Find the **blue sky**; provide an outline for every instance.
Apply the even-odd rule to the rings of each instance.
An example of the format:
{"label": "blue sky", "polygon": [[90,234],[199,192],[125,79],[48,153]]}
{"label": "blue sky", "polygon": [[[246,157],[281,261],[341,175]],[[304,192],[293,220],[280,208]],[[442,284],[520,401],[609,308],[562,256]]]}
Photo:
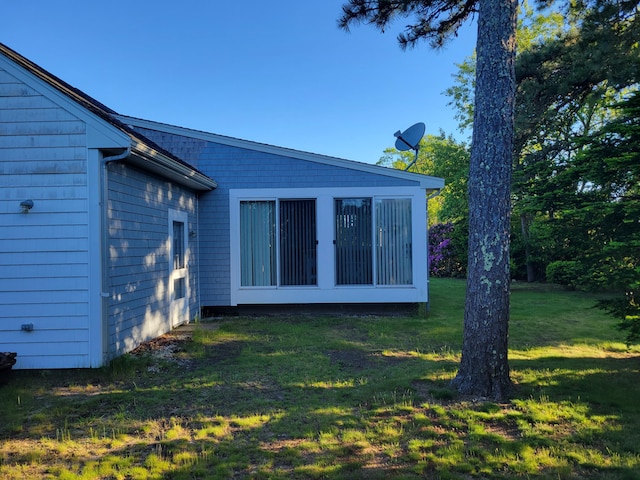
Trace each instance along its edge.
{"label": "blue sky", "polygon": [[457,132],[457,123],[444,91],[452,84],[456,66],[474,51],[476,26],[466,25],[455,39],[436,52],[425,43],[403,52],[397,44],[396,35],[408,21],[401,19],[384,34],[367,25],[354,26],[349,33],[336,28],[343,0],[309,0],[235,1],[207,0],[155,1],[25,0],[3,2],[0,23],[0,41],[119,113],[279,146],[371,163],[375,163],[386,148],[394,145],[393,133],[420,121],[426,123],[426,133],[437,134],[441,129],[464,141],[467,137]]}

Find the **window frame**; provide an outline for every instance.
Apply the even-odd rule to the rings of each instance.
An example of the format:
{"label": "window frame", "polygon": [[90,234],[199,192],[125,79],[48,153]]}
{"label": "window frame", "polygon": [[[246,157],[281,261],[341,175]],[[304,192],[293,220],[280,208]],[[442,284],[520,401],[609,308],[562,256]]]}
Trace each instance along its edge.
{"label": "window frame", "polygon": [[[278,288],[312,288],[317,287],[317,280],[318,258],[317,248],[318,240],[318,215],[317,198],[311,197],[276,197],[272,198],[250,199],[240,199],[238,202],[238,208],[241,216],[243,203],[274,203],[274,222],[273,226],[274,244],[273,250],[275,270],[275,283],[266,285],[244,285],[242,282],[242,272],[240,275],[240,288],[246,288],[250,289],[259,288],[263,289]],[[281,202],[294,202],[296,201],[312,201],[314,205],[315,221],[313,235],[315,239],[315,283],[311,284],[291,284],[283,283],[282,276],[282,260],[282,236],[281,213]],[[242,245],[240,247],[240,256],[238,264],[243,270]],[[239,238],[241,243],[243,238],[242,231],[242,222],[240,222]]]}
{"label": "window frame", "polygon": [[[177,325],[188,320],[189,314],[189,306],[191,299],[191,288],[189,274],[189,262],[190,250],[188,234],[189,228],[189,217],[188,212],[169,208],[168,211],[168,225],[170,242],[169,246],[168,271],[168,288],[170,319],[172,326]],[[176,253],[175,224],[177,223],[182,224],[182,229],[180,243],[182,248],[181,263],[176,264]],[[175,288],[177,284],[181,285],[182,291],[182,296],[176,296]]]}
{"label": "window frame", "polygon": [[[229,205],[230,305],[246,304],[321,303],[358,303],[421,302],[428,301],[427,240],[427,197],[425,189],[417,185],[402,186],[336,187],[229,189]],[[317,259],[317,286],[287,286],[249,287],[240,285],[240,224],[239,217],[241,201],[272,200],[279,199],[316,199]],[[386,198],[403,198],[410,199],[411,212],[412,270],[411,284],[337,285],[335,267],[335,220],[334,203],[336,198],[352,198],[371,197],[373,202]],[[371,226],[375,229],[375,217]]]}

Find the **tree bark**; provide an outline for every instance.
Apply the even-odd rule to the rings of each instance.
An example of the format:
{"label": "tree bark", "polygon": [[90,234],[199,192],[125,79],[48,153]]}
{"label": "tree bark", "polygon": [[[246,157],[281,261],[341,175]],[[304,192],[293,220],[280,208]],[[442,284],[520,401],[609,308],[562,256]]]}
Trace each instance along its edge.
{"label": "tree bark", "polygon": [[509,238],[510,232],[510,192],[514,131],[516,25],[517,5],[516,0],[479,0],[477,60],[474,124],[469,174],[469,244],[467,288],[464,319],[464,335],[460,368],[452,383],[460,393],[488,398],[499,401],[507,398],[511,387],[508,360],[508,339],[510,276]]}
{"label": "tree bark", "polygon": [[530,215],[525,213],[521,213],[520,217],[521,231],[525,252],[525,261],[527,278],[527,282],[530,283],[535,281],[535,272],[534,265],[531,259],[531,251],[530,234],[531,222]]}

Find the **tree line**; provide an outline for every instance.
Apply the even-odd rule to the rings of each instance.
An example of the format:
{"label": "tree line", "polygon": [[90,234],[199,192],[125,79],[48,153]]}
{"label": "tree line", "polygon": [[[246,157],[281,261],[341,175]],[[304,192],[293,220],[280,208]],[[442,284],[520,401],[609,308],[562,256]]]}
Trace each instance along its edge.
{"label": "tree line", "polygon": [[[453,153],[418,165],[425,173],[444,176],[449,181],[433,218],[450,221],[454,235],[466,239],[466,261],[458,261],[466,277],[462,355],[458,371],[451,384],[459,393],[501,400],[507,399],[512,388],[508,357],[509,293],[513,276],[567,278],[577,285],[624,291],[624,296],[600,305],[622,318],[621,326],[629,331],[628,342],[638,338],[638,192],[637,157],[638,15],[638,0],[576,0],[555,4],[553,0],[538,0],[534,10],[516,0],[347,0],[337,24],[344,29],[363,22],[383,31],[400,17],[409,21],[397,39],[402,48],[414,47],[421,39],[438,49],[454,36],[463,23],[473,18],[477,23],[476,56],[464,65],[450,93],[462,124],[473,128],[467,157],[465,147],[440,134],[432,149]],[[387,159],[398,166],[397,152],[387,152]],[[443,254],[447,242],[439,244]]]}
{"label": "tree line", "polygon": [[[544,281],[611,294],[598,304],[620,319],[620,327],[626,331],[628,344],[640,342],[640,48],[640,23],[638,1],[601,1],[546,5],[544,9],[534,9],[523,3],[518,24],[518,53],[516,57],[516,103],[511,187],[510,256],[510,277],[520,281]],[[447,184],[440,196],[430,202],[430,254],[432,275],[467,276],[469,145],[443,133],[423,138],[415,171],[445,177]],[[474,125],[475,54],[459,65],[453,86],[446,91],[463,132]],[[410,160],[405,153],[387,149],[378,164],[404,169]]]}

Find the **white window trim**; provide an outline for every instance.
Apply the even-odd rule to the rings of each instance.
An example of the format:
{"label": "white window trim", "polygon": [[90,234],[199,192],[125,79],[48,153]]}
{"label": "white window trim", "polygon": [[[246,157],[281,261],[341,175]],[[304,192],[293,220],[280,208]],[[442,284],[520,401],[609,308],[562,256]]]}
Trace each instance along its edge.
{"label": "white window trim", "polygon": [[[330,187],[323,188],[231,189],[229,193],[230,223],[230,277],[231,305],[247,304],[310,303],[374,303],[397,302],[427,302],[427,262],[426,241],[427,215],[425,190],[418,187]],[[335,237],[334,214],[334,198],[370,197],[374,200],[381,198],[411,198],[412,217],[413,269],[413,282],[407,285],[335,285],[335,252],[333,241]],[[318,266],[318,286],[297,286],[241,287],[240,282],[240,201],[267,201],[298,198],[316,199],[317,216]],[[331,218],[331,228],[327,227],[327,218]]]}
{"label": "white window trim", "polygon": [[[169,270],[168,293],[169,305],[172,327],[181,322],[188,320],[189,314],[190,290],[189,277],[188,273],[189,269],[189,253],[188,232],[189,228],[187,212],[173,209],[168,209],[168,224],[169,240],[173,239],[173,222],[180,222],[184,224],[183,234],[184,256],[184,267],[179,269],[175,269],[173,260],[174,254],[173,247],[173,241],[169,241]],[[174,281],[179,278],[184,278],[185,296],[179,299],[175,299]],[[176,303],[186,302],[186,305],[179,309],[186,309],[186,318],[176,322],[173,317]]]}

